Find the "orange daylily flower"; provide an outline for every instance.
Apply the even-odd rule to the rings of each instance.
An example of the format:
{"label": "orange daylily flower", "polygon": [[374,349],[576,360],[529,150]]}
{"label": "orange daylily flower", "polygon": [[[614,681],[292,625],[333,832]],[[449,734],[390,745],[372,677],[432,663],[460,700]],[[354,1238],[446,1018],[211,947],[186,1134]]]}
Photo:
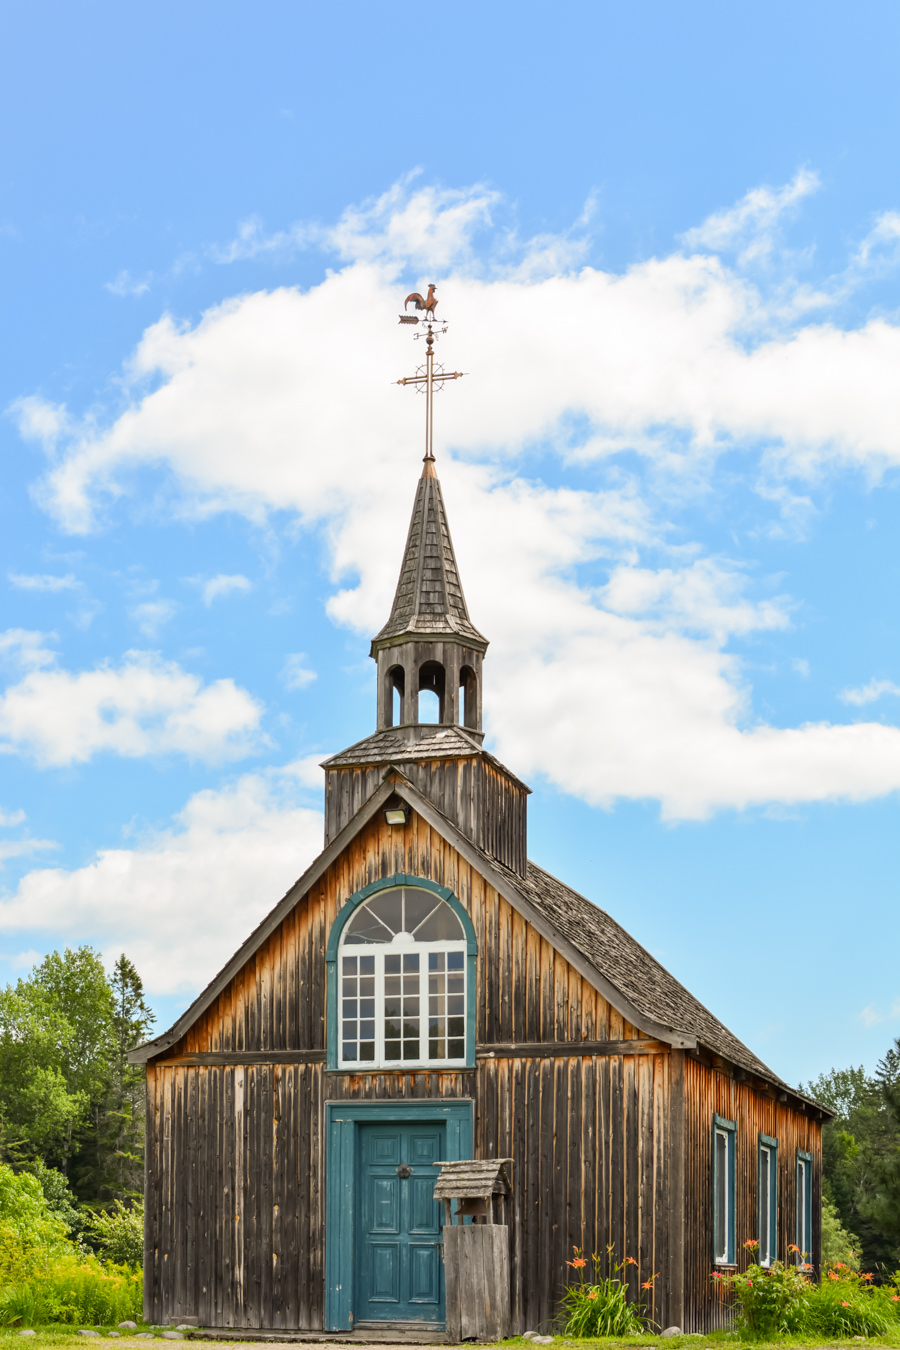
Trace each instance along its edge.
{"label": "orange daylily flower", "polygon": [[625,1264],[628,1264],[636,1266],[638,1265],[638,1262],[633,1258],[629,1256],[625,1258]]}
{"label": "orange daylily flower", "polygon": [[828,1271],[828,1278],[834,1281],[839,1281],[839,1276],[832,1271]]}
{"label": "orange daylily flower", "polygon": [[596,1290],[591,1289],[587,1296],[589,1300],[593,1300],[597,1297]]}
{"label": "orange daylily flower", "polygon": [[841,1301],[841,1306],[845,1307],[849,1307],[850,1306],[849,1302],[845,1301]]}
{"label": "orange daylily flower", "polygon": [[566,1264],[576,1269],[586,1267],[586,1259],[581,1257],[577,1257]]}

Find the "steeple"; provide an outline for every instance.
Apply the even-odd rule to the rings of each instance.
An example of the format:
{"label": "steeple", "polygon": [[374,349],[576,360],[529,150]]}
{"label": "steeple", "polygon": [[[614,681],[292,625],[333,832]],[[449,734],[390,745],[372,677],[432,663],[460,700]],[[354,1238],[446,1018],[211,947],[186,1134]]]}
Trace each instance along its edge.
{"label": "steeple", "polygon": [[433,457],[426,455],[414,502],[401,571],[389,619],[371,643],[371,656],[377,661],[379,681],[378,730],[397,725],[412,729],[420,727],[419,693],[426,691],[437,693],[441,725],[462,725],[481,740],[481,664],[488,642],[470,620],[452,542],[445,507]]}
{"label": "steeple", "polygon": [[376,657],[378,645],[387,639],[405,636],[455,636],[486,648],[487,642],[470,621],[451,538],[442,493],[433,458],[428,457],[418,484],[399,580],[389,619],[373,641],[371,654]]}
{"label": "steeple", "polygon": [[[377,663],[377,726],[375,732],[326,761],[325,841],[331,844],[388,778],[411,783],[476,846],[523,877],[526,869],[528,788],[482,747],[482,662],[489,643],[469,618],[432,450],[433,394],[445,381],[462,378],[460,372],[446,372],[433,361],[435,286],[430,286],[427,299],[415,293],[407,298],[426,313],[426,322],[404,313],[400,323],[426,323],[425,331],[414,335],[426,338],[426,363],[415,375],[399,381],[425,393],[426,428],[424,466],[419,479],[397,587],[388,621],[373,639],[370,653]],[[426,712],[424,696],[438,706],[437,719],[422,720]],[[408,818],[404,810],[390,810],[392,828]]]}

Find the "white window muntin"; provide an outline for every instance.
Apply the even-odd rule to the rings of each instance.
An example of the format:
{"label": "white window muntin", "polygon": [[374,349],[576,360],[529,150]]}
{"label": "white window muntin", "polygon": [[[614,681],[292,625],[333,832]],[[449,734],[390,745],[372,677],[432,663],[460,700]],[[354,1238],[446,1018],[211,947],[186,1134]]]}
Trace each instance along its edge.
{"label": "white window muntin", "polygon": [[[369,913],[354,915],[343,933],[338,952],[338,1060],[340,1067],[365,1072],[375,1069],[449,1068],[466,1066],[467,980],[467,944],[460,921],[446,901],[419,887],[399,887],[379,893],[359,908]],[[386,1026],[397,1019],[387,1017],[386,1008],[394,999],[417,999],[418,1006],[413,1016],[404,1016],[406,1005],[400,1009],[401,1035],[385,1039]],[[375,912],[400,899],[403,922],[414,908],[413,932],[395,931]],[[437,922],[448,931],[458,931],[459,939],[416,940],[415,933]],[[459,1008],[452,1016],[460,1034],[450,1036],[450,999]],[[344,994],[356,995],[355,1019],[346,1017],[351,999]],[[355,977],[345,966],[349,960],[355,967],[356,990],[348,990],[348,982]],[[437,1040],[442,1039],[444,1054],[431,1054]],[[357,1033],[354,1039],[344,1034],[354,1020]],[[436,1037],[434,1023],[443,1021],[443,1037]],[[402,1024],[413,1023],[418,1035],[409,1034]],[[363,941],[355,930],[364,929],[369,933]],[[418,1040],[418,1054],[406,1056]],[[394,993],[398,977],[402,983],[400,994]],[[364,1042],[369,1058],[360,1058]],[[443,970],[430,970],[432,964],[441,964]],[[409,991],[413,983],[419,986],[416,994]],[[367,1007],[363,1008],[363,978]],[[373,1017],[362,1017],[363,1011],[375,1013]],[[389,968],[399,963],[399,972]]]}

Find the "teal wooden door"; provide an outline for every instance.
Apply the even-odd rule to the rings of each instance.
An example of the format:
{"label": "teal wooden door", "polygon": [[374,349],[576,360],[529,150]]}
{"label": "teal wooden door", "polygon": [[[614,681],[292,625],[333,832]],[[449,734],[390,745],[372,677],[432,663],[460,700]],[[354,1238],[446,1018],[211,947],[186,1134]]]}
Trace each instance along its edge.
{"label": "teal wooden door", "polygon": [[356,1322],[407,1321],[444,1322],[445,1316],[439,1204],[432,1198],[438,1171],[432,1164],[445,1158],[445,1124],[359,1125],[357,1194],[359,1203],[355,1259]]}

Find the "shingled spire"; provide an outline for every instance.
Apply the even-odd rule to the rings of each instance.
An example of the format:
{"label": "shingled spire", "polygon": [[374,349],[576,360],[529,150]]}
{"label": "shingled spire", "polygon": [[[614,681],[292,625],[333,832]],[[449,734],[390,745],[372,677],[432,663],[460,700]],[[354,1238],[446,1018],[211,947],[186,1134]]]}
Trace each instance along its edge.
{"label": "shingled spire", "polygon": [[391,638],[456,635],[485,649],[488,643],[470,621],[451,538],[442,494],[432,458],[427,456],[417,489],[400,576],[389,620],[373,641],[371,654],[376,658],[378,645]]}
{"label": "shingled spire", "polygon": [[377,661],[379,674],[378,729],[405,726],[414,740],[433,731],[433,723],[421,723],[418,694],[426,690],[438,695],[440,725],[461,726],[481,740],[481,662],[488,643],[469,618],[449,528],[446,511],[432,456],[427,454],[418,484],[400,575],[389,620],[373,640],[370,655]]}

